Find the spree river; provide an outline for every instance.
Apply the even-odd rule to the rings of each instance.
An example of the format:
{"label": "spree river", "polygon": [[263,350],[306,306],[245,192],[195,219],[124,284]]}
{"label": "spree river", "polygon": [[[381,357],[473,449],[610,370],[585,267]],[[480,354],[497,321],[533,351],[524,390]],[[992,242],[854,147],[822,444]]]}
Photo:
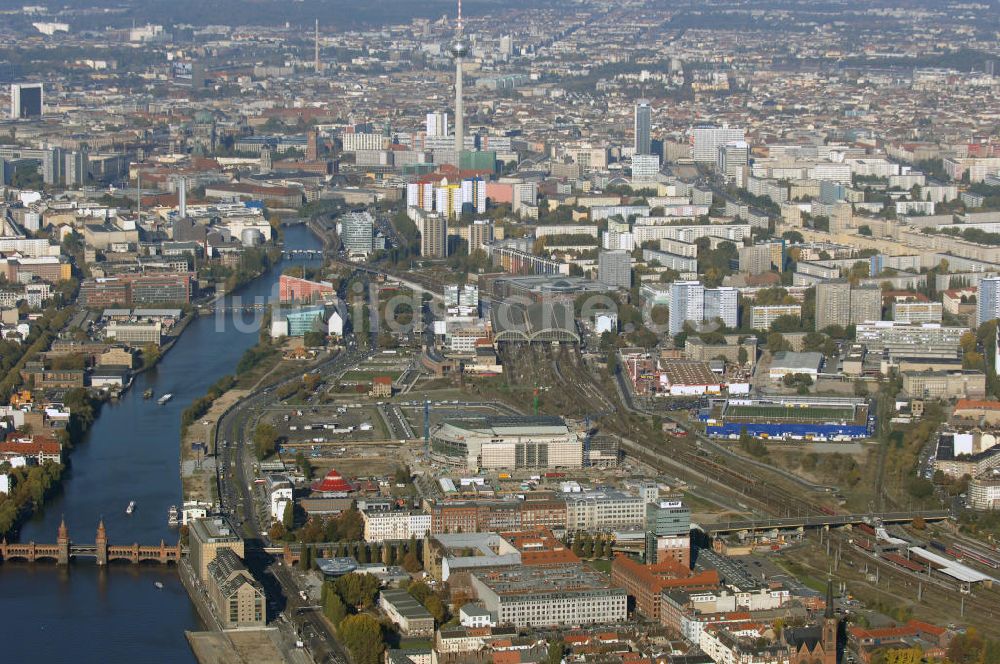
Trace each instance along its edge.
{"label": "spree river", "polygon": [[[231,315],[219,322],[214,315],[194,319],[156,368],[139,376],[120,402],[106,404],[84,440],[71,454],[71,466],[64,476],[63,491],[23,527],[19,541],[55,542],[58,526],[64,515],[72,541],[93,543],[98,522],[103,517],[111,544],[177,542],[177,531],[167,525],[168,507],[181,504],[179,469],[179,431],[182,411],[222,375],[233,373],[241,355],[258,341],[258,329],[250,313],[237,325]],[[62,569],[53,564],[0,563],[0,615],[3,622],[3,660],[11,662],[194,662],[183,631],[204,628],[172,566],[118,564],[99,569],[91,560],[83,560]],[[238,292],[244,303],[275,295],[281,265]],[[319,241],[302,225],[285,228],[286,249],[321,249]],[[162,407],[155,399],[170,392],[174,398]],[[137,503],[133,515],[126,515],[125,509],[132,499]],[[142,399],[147,387],[155,390],[154,400]],[[304,262],[290,259],[284,265]]]}

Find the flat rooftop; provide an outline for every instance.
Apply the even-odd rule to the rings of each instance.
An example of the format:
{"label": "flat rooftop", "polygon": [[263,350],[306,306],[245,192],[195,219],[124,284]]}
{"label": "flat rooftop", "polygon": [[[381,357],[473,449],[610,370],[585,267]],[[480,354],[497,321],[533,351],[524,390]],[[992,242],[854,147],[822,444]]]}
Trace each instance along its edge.
{"label": "flat rooftop", "polygon": [[210,517],[212,518],[197,519],[191,522],[189,527],[192,533],[196,535],[199,540],[203,542],[235,542],[241,539],[227,519],[220,517]]}
{"label": "flat rooftop", "polygon": [[490,572],[476,572],[476,577],[500,596],[536,595],[534,596],[558,594],[567,595],[607,590],[625,593],[623,589],[611,587],[607,577],[582,563],[541,567],[520,567]]}
{"label": "flat rooftop", "polygon": [[424,619],[433,620],[433,617],[426,608],[422,605],[411,595],[407,591],[400,589],[385,589],[380,592],[381,599],[392,605],[400,615],[411,620],[415,620]]}

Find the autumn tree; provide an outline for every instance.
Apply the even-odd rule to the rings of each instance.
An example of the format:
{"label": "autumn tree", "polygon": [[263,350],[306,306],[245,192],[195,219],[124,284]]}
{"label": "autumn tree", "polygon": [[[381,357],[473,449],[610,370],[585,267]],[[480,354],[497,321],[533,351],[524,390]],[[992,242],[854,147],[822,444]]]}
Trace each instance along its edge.
{"label": "autumn tree", "polygon": [[385,647],[381,626],[375,618],[367,614],[359,614],[345,617],[340,623],[338,631],[341,640],[350,651],[354,664],[380,664]]}

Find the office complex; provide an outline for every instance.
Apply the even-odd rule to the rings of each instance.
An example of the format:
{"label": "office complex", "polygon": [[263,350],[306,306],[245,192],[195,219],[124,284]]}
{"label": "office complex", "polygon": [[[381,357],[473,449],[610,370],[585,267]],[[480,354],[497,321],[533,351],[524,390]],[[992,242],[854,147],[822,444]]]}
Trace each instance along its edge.
{"label": "office complex", "polygon": [[552,627],[615,623],[625,622],[627,615],[627,596],[625,590],[610,586],[605,576],[582,564],[571,564],[545,567],[523,567],[493,571],[476,571],[471,576],[473,590],[486,609],[496,614],[498,623],[519,628],[534,627]]}
{"label": "office complex", "polygon": [[718,147],[716,159],[716,172],[729,180],[737,180],[739,184],[743,184],[741,173],[743,168],[749,166],[749,144],[743,140],[724,143]]}
{"label": "office complex", "polygon": [[479,288],[475,285],[467,284],[462,286],[454,285],[446,285],[444,291],[444,298],[446,311],[449,316],[472,317],[478,317],[479,307]]}
{"label": "office complex", "polygon": [[622,250],[614,250],[612,251],[601,251],[598,255],[598,281],[614,288],[631,288],[632,283],[631,264],[631,256],[629,252]]}
{"label": "office complex", "polygon": [[564,494],[566,502],[566,527],[568,531],[583,530],[593,532],[638,528],[644,523],[646,502],[642,497],[611,489],[598,489]]}
{"label": "office complex", "polygon": [[646,504],[645,532],[646,536],[645,552],[646,562],[652,564],[670,560],[687,569],[690,565],[690,540],[691,510],[680,501],[663,500]]}
{"label": "office complex", "polygon": [[411,538],[422,539],[431,527],[432,515],[422,511],[400,510],[367,510],[362,512],[364,524],[364,539],[368,542],[382,542],[388,540],[407,540]]}
{"label": "office complex", "polygon": [[632,157],[632,175],[633,181],[642,182],[655,180],[660,171],[659,155],[649,154],[637,154]]}
{"label": "office complex", "polygon": [[651,108],[647,100],[639,100],[634,107],[634,155],[650,155],[652,151],[651,146]]}
{"label": "office complex", "polygon": [[11,119],[27,119],[42,116],[44,112],[43,83],[31,83],[29,84],[12,84],[10,89],[11,99]]}
{"label": "office complex", "polygon": [[372,252],[374,244],[374,219],[370,213],[366,212],[351,212],[344,215],[341,219],[340,224],[341,228],[340,233],[343,246],[349,255],[357,255],[366,256]]}
{"label": "office complex", "polygon": [[717,164],[719,147],[732,142],[745,141],[745,133],[743,129],[732,128],[726,127],[703,126],[692,129],[692,158],[697,163]]}

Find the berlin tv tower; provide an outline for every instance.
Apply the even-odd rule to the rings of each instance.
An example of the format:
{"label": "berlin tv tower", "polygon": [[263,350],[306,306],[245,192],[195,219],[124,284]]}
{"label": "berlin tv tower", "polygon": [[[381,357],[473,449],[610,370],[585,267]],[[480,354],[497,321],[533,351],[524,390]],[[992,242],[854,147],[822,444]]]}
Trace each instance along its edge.
{"label": "berlin tv tower", "polygon": [[456,160],[458,160],[464,148],[464,117],[463,94],[463,60],[469,50],[463,38],[462,2],[458,0],[458,10],[455,40],[451,47],[451,54],[456,63],[455,102],[455,142]]}

